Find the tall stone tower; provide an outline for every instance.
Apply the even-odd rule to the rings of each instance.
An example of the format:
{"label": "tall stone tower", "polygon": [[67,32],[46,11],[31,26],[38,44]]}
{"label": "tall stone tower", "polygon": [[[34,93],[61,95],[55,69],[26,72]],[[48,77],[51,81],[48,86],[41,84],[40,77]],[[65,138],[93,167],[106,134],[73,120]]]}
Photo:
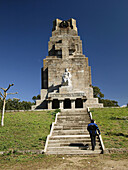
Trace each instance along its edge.
{"label": "tall stone tower", "polygon": [[91,68],[88,64],[88,58],[83,55],[82,50],[82,42],[78,34],[76,24],[76,19],[70,19],[66,21],[61,21],[63,20],[56,19],[53,23],[52,36],[48,44],[48,55],[43,61],[42,76],[42,80],[41,99],[36,101],[36,105],[33,106],[32,109],[53,109],[57,108],[64,109],[73,109],[77,108],[96,107],[103,107],[103,104],[99,104],[97,98],[93,98],[93,90],[91,80]]}

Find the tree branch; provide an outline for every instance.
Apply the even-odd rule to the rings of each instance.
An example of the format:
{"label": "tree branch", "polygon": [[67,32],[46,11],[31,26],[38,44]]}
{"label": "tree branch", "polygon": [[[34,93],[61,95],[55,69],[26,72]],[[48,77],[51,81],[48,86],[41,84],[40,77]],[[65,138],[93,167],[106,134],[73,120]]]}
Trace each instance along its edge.
{"label": "tree branch", "polygon": [[9,95],[14,94],[18,94],[18,92],[14,92],[16,93],[6,93]]}
{"label": "tree branch", "polygon": [[7,89],[2,88],[1,89],[5,91]]}
{"label": "tree branch", "polygon": [[4,98],[3,94],[0,92],[0,95]]}
{"label": "tree branch", "polygon": [[14,85],[15,84],[9,84],[8,88],[4,90],[7,91],[8,91],[10,87]]}

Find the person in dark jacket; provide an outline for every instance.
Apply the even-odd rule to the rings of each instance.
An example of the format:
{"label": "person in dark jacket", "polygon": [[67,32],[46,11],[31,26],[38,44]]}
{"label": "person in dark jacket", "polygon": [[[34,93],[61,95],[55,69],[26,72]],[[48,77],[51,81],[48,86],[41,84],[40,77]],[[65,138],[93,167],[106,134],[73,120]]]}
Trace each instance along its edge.
{"label": "person in dark jacket", "polygon": [[87,129],[89,132],[91,140],[92,149],[94,152],[96,144],[96,138],[97,132],[98,130],[99,136],[101,134],[99,129],[97,125],[98,124],[95,124],[93,119],[91,119],[91,123],[89,124],[88,125]]}

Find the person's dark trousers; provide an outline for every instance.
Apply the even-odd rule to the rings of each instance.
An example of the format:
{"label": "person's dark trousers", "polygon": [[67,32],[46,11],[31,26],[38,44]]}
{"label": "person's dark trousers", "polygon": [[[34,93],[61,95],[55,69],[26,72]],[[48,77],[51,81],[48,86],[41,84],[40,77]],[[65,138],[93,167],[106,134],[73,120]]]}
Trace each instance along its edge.
{"label": "person's dark trousers", "polygon": [[91,140],[92,150],[95,150],[96,142],[96,135],[94,135],[90,134]]}

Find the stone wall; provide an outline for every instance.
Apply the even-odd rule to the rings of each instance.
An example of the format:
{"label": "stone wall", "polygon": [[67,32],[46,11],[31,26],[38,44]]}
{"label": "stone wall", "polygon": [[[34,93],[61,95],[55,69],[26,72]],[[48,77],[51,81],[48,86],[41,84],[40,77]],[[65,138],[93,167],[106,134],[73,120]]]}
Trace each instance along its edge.
{"label": "stone wall", "polygon": [[[61,85],[62,81],[62,76],[65,71],[65,70],[67,67],[72,76],[72,78],[71,78],[73,90],[83,90],[83,92],[86,87],[90,87],[91,85],[91,81],[90,75],[91,77],[90,71],[90,67],[88,66],[88,62],[87,58],[83,57],[79,58],[71,58],[67,60],[57,59],[45,59],[45,64],[47,70],[48,67],[48,88],[53,87],[51,86],[56,86]],[[43,81],[45,81],[44,79]]]}
{"label": "stone wall", "polygon": [[[69,90],[72,94],[77,92],[83,94],[81,93],[85,94],[81,98],[83,102],[87,105],[87,107],[100,107],[104,106],[98,103],[98,99],[94,99],[93,96],[93,92],[91,78],[91,68],[88,64],[88,59],[84,54],[83,56],[82,47],[82,41],[81,41],[79,36],[78,35],[76,24],[76,20],[72,19],[66,20],[68,21],[64,21],[57,19],[53,22],[52,36],[49,41],[48,44],[48,56],[43,60],[42,77],[42,79],[41,100],[36,102],[36,106],[40,106],[37,108],[42,108],[46,107],[47,103],[50,107],[51,105],[52,99],[50,93],[54,93],[54,96],[59,96],[58,93],[63,93],[62,82],[62,77],[66,69],[68,69],[68,70],[71,75],[71,89]],[[69,96],[68,92],[64,94],[68,96]],[[86,104],[85,101],[85,95],[86,97]]]}

